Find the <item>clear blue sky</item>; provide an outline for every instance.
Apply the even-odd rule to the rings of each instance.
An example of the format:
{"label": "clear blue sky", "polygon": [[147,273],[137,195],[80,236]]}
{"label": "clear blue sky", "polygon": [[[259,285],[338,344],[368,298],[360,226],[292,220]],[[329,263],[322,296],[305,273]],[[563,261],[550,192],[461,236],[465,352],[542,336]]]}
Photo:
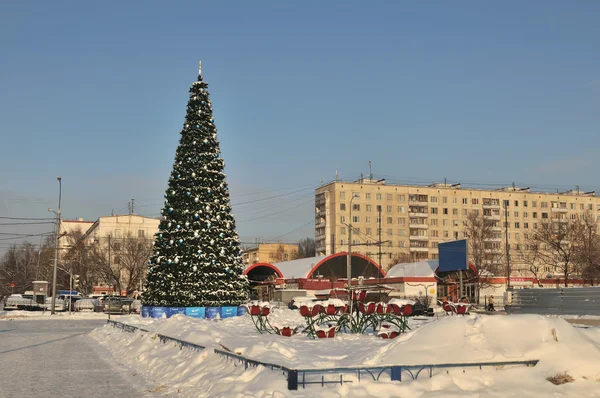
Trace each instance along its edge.
{"label": "clear blue sky", "polygon": [[[372,160],[374,175],[398,182],[456,181],[466,183],[516,183],[547,189],[567,189],[578,184],[584,189],[600,191],[596,161],[600,140],[600,1],[411,2],[393,1],[216,2],[178,1],[76,2],[4,2],[0,6],[0,216],[48,216],[47,208],[57,204],[57,175],[63,178],[63,215],[93,220],[102,215],[127,211],[127,200],[135,198],[140,214],[157,215],[184,119],[188,88],[196,76],[197,60],[202,59],[211,97],[234,204],[301,190],[285,196],[234,207],[242,240],[279,238],[286,242],[313,235],[313,186],[333,179],[337,169],[342,179],[357,179]],[[16,229],[0,225],[0,231],[10,232]]]}

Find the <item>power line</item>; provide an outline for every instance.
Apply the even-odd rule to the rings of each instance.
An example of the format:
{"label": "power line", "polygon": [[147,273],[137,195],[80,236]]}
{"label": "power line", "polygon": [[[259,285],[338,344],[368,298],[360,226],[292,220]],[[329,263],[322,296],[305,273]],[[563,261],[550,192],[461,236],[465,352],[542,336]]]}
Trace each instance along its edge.
{"label": "power line", "polygon": [[295,193],[302,192],[309,190],[313,190],[317,187],[313,186],[308,188],[302,189],[287,193],[273,196],[265,198],[257,199],[249,201],[237,203],[232,203],[232,206],[238,206],[268,200],[281,197],[290,195]]}
{"label": "power line", "polygon": [[284,209],[281,211],[277,212],[273,212],[264,216],[253,218],[242,220],[236,220],[237,223],[253,221],[261,219],[266,219],[280,214],[297,208],[301,206],[307,205],[313,201],[312,197],[309,201],[306,201],[299,204],[290,208]]}
{"label": "power line", "polygon": [[286,233],[280,235],[271,239],[271,241],[274,241],[281,237],[288,235],[301,229],[309,225],[310,224],[314,223],[314,220],[310,220],[310,221],[295,229]]}

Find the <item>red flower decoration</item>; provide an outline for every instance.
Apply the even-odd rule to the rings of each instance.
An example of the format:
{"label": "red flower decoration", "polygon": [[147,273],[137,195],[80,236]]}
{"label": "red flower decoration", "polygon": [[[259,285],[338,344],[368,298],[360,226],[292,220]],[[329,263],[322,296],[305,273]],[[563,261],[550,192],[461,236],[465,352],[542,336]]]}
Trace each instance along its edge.
{"label": "red flower decoration", "polygon": [[393,331],[389,334],[389,338],[392,339],[397,337],[398,335],[399,337],[399,332],[395,331]]}
{"label": "red flower decoration", "polygon": [[310,311],[307,305],[302,305],[299,310],[301,316],[306,317],[310,317],[311,315]]}
{"label": "red flower decoration", "polygon": [[292,329],[291,327],[287,326],[284,327],[280,329],[276,328],[277,335],[278,334],[282,336],[289,337],[295,334],[296,329]]}
{"label": "red flower decoration", "polygon": [[256,305],[252,305],[250,308],[250,315],[253,316],[257,316],[261,314],[261,310],[260,306]]}
{"label": "red flower decoration", "polygon": [[335,337],[335,333],[336,331],[335,327],[331,327],[328,331],[322,330],[317,330],[317,337],[320,338],[331,338]]}
{"label": "red flower decoration", "polygon": [[334,306],[336,305],[330,304],[329,304],[326,309],[326,314],[329,315],[333,315],[337,314],[339,309]]}
{"label": "red flower decoration", "polygon": [[378,303],[376,306],[376,310],[374,311],[378,314],[382,314],[385,313],[385,304],[383,303]]}
{"label": "red flower decoration", "polygon": [[366,313],[369,314],[373,314],[375,312],[376,308],[376,303],[372,302],[370,302],[367,304]]}
{"label": "red flower decoration", "polygon": [[399,316],[403,314],[401,307],[399,305],[392,303],[393,304],[388,304],[386,308],[386,313],[392,313]]}
{"label": "red flower decoration", "polygon": [[367,291],[365,290],[361,290],[359,294],[359,301],[361,301],[365,300],[367,295]]}
{"label": "red flower decoration", "polygon": [[408,316],[412,314],[413,310],[413,306],[411,304],[407,304],[402,307],[402,311],[404,316]]}
{"label": "red flower decoration", "polygon": [[263,307],[262,307],[261,311],[261,315],[264,316],[268,316],[270,313],[270,307],[266,306],[265,306]]}
{"label": "red flower decoration", "polygon": [[325,311],[324,307],[322,305],[318,304],[317,304],[315,305],[314,305],[311,312],[312,312],[312,316],[316,316],[320,313]]}

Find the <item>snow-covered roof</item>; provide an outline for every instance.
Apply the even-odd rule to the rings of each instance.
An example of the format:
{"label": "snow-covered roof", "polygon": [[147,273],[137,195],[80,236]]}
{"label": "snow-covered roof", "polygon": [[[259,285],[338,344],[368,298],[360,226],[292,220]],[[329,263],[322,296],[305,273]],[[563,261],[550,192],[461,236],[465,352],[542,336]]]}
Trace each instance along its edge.
{"label": "snow-covered roof", "polygon": [[425,260],[417,262],[409,263],[403,263],[395,265],[387,272],[386,278],[407,277],[434,277],[435,271],[439,265],[439,260]]}
{"label": "snow-covered roof", "polygon": [[307,278],[308,274],[313,267],[321,261],[327,257],[325,256],[320,256],[316,257],[305,258],[294,260],[276,263],[272,264],[276,267],[282,272],[284,278],[288,279],[301,278]]}

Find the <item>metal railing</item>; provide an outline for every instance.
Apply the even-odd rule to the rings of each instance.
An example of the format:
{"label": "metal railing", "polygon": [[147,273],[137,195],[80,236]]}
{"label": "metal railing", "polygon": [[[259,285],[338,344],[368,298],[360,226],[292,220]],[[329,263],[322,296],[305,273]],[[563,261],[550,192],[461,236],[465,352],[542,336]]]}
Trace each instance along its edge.
{"label": "metal railing", "polygon": [[568,315],[600,315],[600,287],[589,287],[583,288],[574,287],[570,288],[550,288],[546,289],[536,288],[512,290],[512,302],[506,305],[507,312],[512,313],[522,313]]}
{"label": "metal railing", "polygon": [[[243,364],[246,371],[249,367],[263,366],[271,370],[281,371],[286,376],[289,390],[297,390],[299,385],[303,388],[311,384],[319,384],[323,387],[327,384],[337,384],[352,383],[354,380],[344,379],[344,375],[356,375],[358,383],[366,376],[370,376],[373,381],[378,381],[384,373],[389,375],[391,381],[402,381],[402,374],[410,376],[410,380],[416,380],[424,370],[432,378],[434,369],[469,368],[475,368],[492,367],[501,368],[505,366],[535,366],[540,360],[507,361],[487,362],[430,364],[418,365],[398,365],[364,366],[322,368],[292,368],[277,364],[252,359],[226,350],[214,349],[215,353],[229,360],[235,361]],[[205,349],[205,347],[182,340],[156,333],[162,343],[169,341],[177,343],[181,349],[184,347],[194,349],[198,351]],[[155,332],[115,321],[107,321],[113,326],[128,332],[141,331],[151,333]]]}

